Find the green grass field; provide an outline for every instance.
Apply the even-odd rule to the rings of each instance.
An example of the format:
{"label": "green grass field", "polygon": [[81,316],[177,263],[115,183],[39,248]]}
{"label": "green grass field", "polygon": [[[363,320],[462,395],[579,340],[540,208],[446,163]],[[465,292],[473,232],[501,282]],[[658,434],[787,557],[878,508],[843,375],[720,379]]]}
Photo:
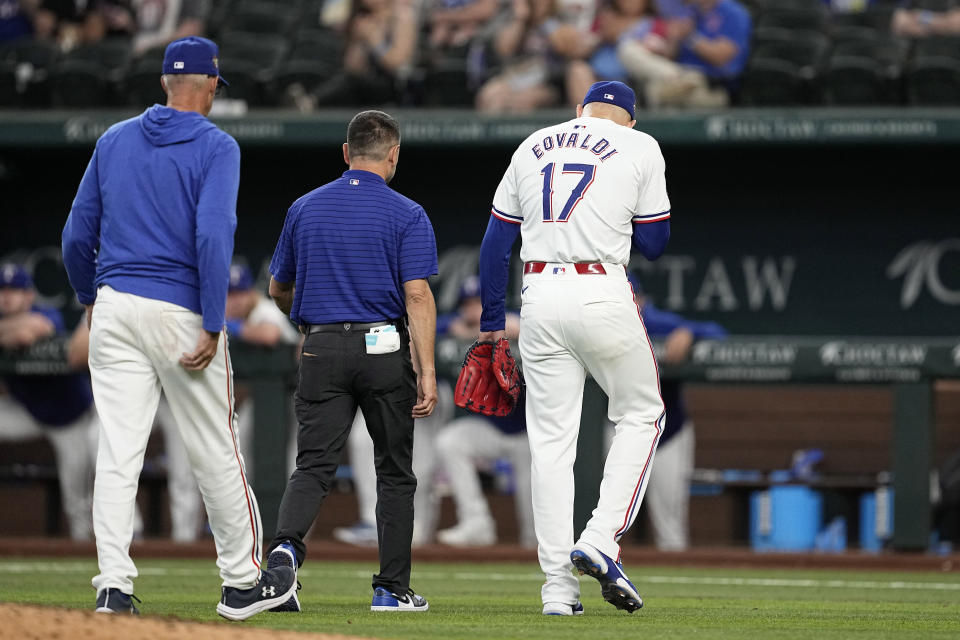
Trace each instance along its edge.
{"label": "green grass field", "polygon": [[[492,639],[597,640],[605,638],[714,638],[805,639],[960,638],[960,574],[650,568],[626,567],[645,600],[645,608],[631,616],[603,602],[596,581],[581,577],[582,600],[587,612],[579,618],[541,616],[539,591],[543,576],[534,564],[415,564],[411,584],[430,601],[430,611],[423,614],[377,614],[369,612],[371,563],[310,563],[301,570],[303,614],[262,614],[240,624],[305,631],[330,632],[380,638],[423,639]],[[213,561],[189,560],[141,560],[136,588],[143,614],[169,615],[197,621],[221,620],[215,612],[219,581]],[[91,609],[95,595],[89,581],[97,569],[93,559],[6,559],[0,559],[0,600]]]}

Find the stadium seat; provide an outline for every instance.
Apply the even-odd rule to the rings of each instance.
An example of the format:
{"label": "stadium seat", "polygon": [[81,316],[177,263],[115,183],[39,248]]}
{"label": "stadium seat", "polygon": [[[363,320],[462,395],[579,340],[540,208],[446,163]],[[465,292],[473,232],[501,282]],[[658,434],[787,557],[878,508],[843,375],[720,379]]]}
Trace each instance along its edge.
{"label": "stadium seat", "polygon": [[913,53],[914,58],[935,57],[947,57],[956,59],[960,59],[960,37],[937,37],[918,40],[915,43]]}
{"label": "stadium seat", "polygon": [[123,100],[129,105],[140,108],[145,108],[156,103],[165,104],[165,96],[160,82],[162,59],[157,60],[149,51],[132,62],[128,68],[121,84]]}
{"label": "stadium seat", "polygon": [[[829,39],[824,35],[815,31],[805,30],[787,30],[778,28],[773,32],[770,27],[759,31],[758,38],[753,49],[753,58],[775,59],[788,61],[800,68],[802,74],[806,77],[813,77],[824,58],[829,46]],[[772,38],[771,33],[782,34],[782,38]]]}
{"label": "stadium seat", "polygon": [[23,71],[25,80],[20,97],[21,105],[29,107],[40,107],[49,106],[50,98],[50,71],[57,62],[59,55],[59,51],[56,46],[48,42],[31,39],[21,39],[11,44],[7,54],[10,59],[18,63]]}
{"label": "stadium seat", "polygon": [[290,32],[299,16],[299,7],[281,2],[270,2],[242,0],[235,4],[223,23],[223,31],[242,31],[253,33],[286,35]]}
{"label": "stadium seat", "polygon": [[874,59],[886,67],[885,73],[890,77],[898,76],[907,54],[908,43],[904,40],[880,33],[871,29],[857,28],[836,29],[833,35],[833,47],[831,55],[836,56],[856,56]]}
{"label": "stadium seat", "polygon": [[960,63],[957,59],[945,57],[922,57],[912,61],[905,74],[907,94],[909,102],[916,105],[960,105]]}
{"label": "stadium seat", "polygon": [[109,81],[106,72],[102,66],[97,63],[81,59],[64,59],[57,64],[51,73],[50,79],[51,85],[51,97],[53,105],[58,107],[83,108],[102,106],[109,102]]}
{"label": "stadium seat", "polygon": [[470,90],[470,85],[466,61],[459,59],[451,58],[438,61],[425,70],[423,81],[423,95],[425,105],[430,106],[455,107],[471,107],[474,103],[474,92]]}
{"label": "stadium seat", "polygon": [[0,107],[12,107],[17,105],[19,101],[19,96],[16,73],[17,67],[17,63],[11,60],[0,59]]}
{"label": "stadium seat", "polygon": [[763,10],[756,27],[779,27],[791,29],[800,29],[824,32],[828,23],[828,14],[821,4],[805,7],[788,7]]}
{"label": "stadium seat", "polygon": [[742,78],[741,103],[746,106],[771,106],[794,105],[804,101],[804,81],[797,65],[784,60],[776,59],[754,58],[750,63]]}
{"label": "stadium seat", "polygon": [[317,28],[305,28],[299,30],[294,34],[292,46],[289,56],[290,60],[312,61],[330,66],[332,72],[340,68],[345,43],[342,35],[338,32],[331,29]]}
{"label": "stadium seat", "polygon": [[868,57],[839,55],[830,57],[821,79],[821,84],[825,100],[828,104],[839,105],[871,105],[888,103],[892,98],[884,65],[876,60]]}
{"label": "stadium seat", "polygon": [[221,61],[222,65],[227,65],[241,60],[257,64],[263,69],[272,70],[284,59],[289,48],[289,43],[286,37],[273,34],[265,34],[235,31],[227,31],[221,37],[220,45]]}
{"label": "stadium seat", "polygon": [[272,97],[267,89],[272,81],[281,62],[285,58],[289,46],[287,38],[273,34],[255,34],[231,31],[223,34],[220,44],[221,62],[221,71],[230,84],[222,90],[225,97],[245,99],[252,107],[272,103]]}
{"label": "stadium seat", "polygon": [[87,60],[94,62],[111,71],[123,69],[129,62],[132,53],[131,42],[125,38],[109,38],[99,42],[83,45],[69,53],[69,58]]}
{"label": "stadium seat", "polygon": [[271,93],[281,104],[293,85],[299,85],[307,93],[311,92],[331,75],[329,67],[323,63],[306,60],[290,60],[280,66],[273,81]]}

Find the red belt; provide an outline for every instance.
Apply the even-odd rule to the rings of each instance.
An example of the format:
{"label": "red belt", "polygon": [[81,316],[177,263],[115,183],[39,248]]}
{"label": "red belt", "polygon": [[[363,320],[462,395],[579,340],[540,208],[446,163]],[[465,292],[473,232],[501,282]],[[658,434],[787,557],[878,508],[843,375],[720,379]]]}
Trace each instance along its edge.
{"label": "red belt", "polygon": [[[606,274],[606,270],[601,263],[575,263],[573,266],[578,274],[594,274],[601,275]],[[548,263],[544,262],[525,262],[523,272],[525,274],[537,274],[543,272]]]}

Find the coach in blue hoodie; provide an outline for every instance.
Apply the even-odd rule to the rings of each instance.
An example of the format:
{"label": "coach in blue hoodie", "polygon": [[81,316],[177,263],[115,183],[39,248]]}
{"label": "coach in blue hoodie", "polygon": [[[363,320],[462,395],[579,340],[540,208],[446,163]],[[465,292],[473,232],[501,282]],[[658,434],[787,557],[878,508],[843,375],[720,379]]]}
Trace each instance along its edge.
{"label": "coach in blue hoodie", "polygon": [[238,621],[287,601],[296,586],[292,568],[261,569],[261,522],[237,445],[232,374],[223,321],[236,222],[235,208],[239,177],[238,143],[207,120],[219,82],[218,49],[210,39],[190,37],[172,42],[165,51],[161,81],[167,96],[167,106],[154,105],[140,116],[114,125],[99,139],[76,196],[62,238],[64,265],[91,324],[89,361],[94,397],[101,419],[93,515],[100,573],[94,579],[97,611],[134,613],[133,579],[138,573],[129,555],[137,481],[161,390],[165,393],[194,468],[216,543],[223,586],[217,612]]}

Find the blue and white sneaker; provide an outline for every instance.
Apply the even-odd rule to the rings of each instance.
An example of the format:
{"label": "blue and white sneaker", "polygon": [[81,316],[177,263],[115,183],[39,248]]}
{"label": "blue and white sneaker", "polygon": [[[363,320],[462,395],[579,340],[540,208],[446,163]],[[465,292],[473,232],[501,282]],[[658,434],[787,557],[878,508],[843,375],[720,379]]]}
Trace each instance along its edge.
{"label": "blue and white sneaker", "polygon": [[635,587],[623,571],[622,565],[588,543],[578,542],[570,555],[571,561],[580,574],[587,574],[599,581],[604,599],[618,608],[631,613],[643,607],[643,602]]}
{"label": "blue and white sneaker", "polygon": [[544,603],[542,611],[543,615],[562,616],[574,616],[583,615],[584,611],[582,602],[578,601],[573,605],[565,603],[551,602]]}
{"label": "blue and white sneaker", "polygon": [[406,593],[402,595],[395,594],[382,587],[376,587],[371,606],[371,611],[421,612],[429,610],[429,606],[426,600],[421,596],[416,594],[412,589],[408,589]]}
{"label": "blue and white sneaker", "polygon": [[[267,559],[267,569],[273,569],[279,567],[289,567],[296,572],[297,570],[296,553],[292,545],[286,542],[281,544],[271,551]],[[301,606],[296,592],[302,587],[298,580],[296,584],[296,589],[288,600],[281,604],[269,610],[272,612],[301,612]]]}
{"label": "blue and white sneaker", "polygon": [[140,613],[137,607],[133,604],[133,600],[141,601],[132,594],[126,594],[115,588],[105,588],[98,592],[97,596],[95,612],[102,613],[122,613],[135,615]]}

